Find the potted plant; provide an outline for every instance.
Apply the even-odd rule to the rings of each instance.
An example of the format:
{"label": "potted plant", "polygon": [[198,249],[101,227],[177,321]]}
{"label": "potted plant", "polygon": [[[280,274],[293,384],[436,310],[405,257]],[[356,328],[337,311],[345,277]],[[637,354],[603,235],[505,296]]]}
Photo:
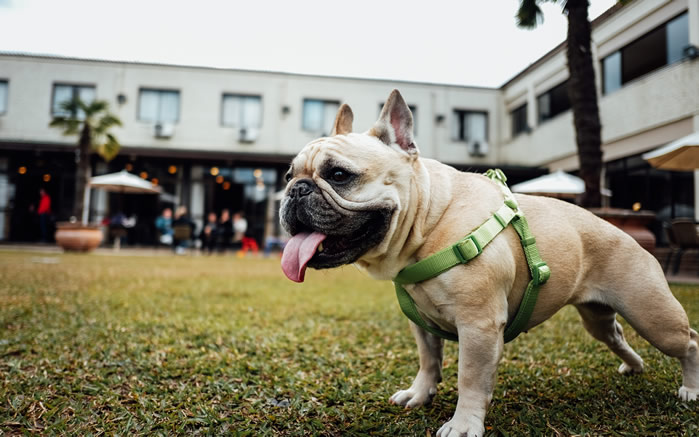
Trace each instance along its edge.
{"label": "potted plant", "polygon": [[106,162],[112,159],[119,153],[120,145],[116,137],[109,132],[113,127],[122,125],[121,120],[109,112],[108,102],[103,100],[95,100],[90,103],[86,103],[77,98],[61,103],[61,114],[53,117],[50,126],[61,129],[65,135],[78,137],[76,160],[77,165],[73,214],[70,221],[57,223],[56,240],[59,245],[66,250],[83,251],[90,251],[99,245],[102,240],[102,232],[98,225],[88,225],[89,208],[85,205],[89,203],[90,155],[94,152],[98,153]]}

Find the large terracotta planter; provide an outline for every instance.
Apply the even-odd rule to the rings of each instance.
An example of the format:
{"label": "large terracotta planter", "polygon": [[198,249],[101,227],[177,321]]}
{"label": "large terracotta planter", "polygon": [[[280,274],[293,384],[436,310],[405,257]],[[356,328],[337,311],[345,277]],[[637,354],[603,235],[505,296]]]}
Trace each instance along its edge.
{"label": "large terracotta planter", "polygon": [[638,211],[616,208],[589,208],[590,211],[618,227],[630,235],[645,249],[651,252],[655,249],[656,243],[655,235],[649,230],[648,226],[655,218],[655,214],[648,211]]}
{"label": "large terracotta planter", "polygon": [[60,222],[56,224],[57,229],[55,235],[55,239],[58,245],[66,251],[88,252],[96,248],[101,242],[103,238],[103,233],[99,225],[84,225],[80,223]]}

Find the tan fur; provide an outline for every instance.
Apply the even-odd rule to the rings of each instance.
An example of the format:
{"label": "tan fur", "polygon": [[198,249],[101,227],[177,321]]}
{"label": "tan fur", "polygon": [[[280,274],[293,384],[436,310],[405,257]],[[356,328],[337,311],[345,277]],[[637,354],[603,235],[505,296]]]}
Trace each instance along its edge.
{"label": "tan fur", "polygon": [[343,104],[339,109],[335,119],[333,128],[330,136],[343,135],[352,132],[353,114],[351,108],[347,104]]}
{"label": "tan fur", "polygon": [[[694,400],[699,392],[699,355],[696,332],[690,329],[686,314],[670,291],[659,263],[627,234],[582,208],[552,198],[518,195],[517,199],[535,237],[542,257],[552,269],[551,279],[541,287],[540,296],[527,328],[540,324],[566,305],[575,305],[581,313],[585,327],[594,337],[603,341],[624,360],[619,372],[640,372],[643,362],[628,345],[615,318],[617,311],[642,336],[664,353],[680,359],[683,370],[682,399]],[[387,134],[393,142],[396,137],[389,114],[406,114],[386,106],[377,124],[366,134],[349,134],[313,141],[292,161],[295,168],[304,169],[303,176],[312,178],[335,207],[367,210],[381,206],[396,208],[390,228],[383,242],[362,256],[355,264],[377,279],[391,280],[403,268],[452,244],[471,232],[493,214],[503,203],[503,196],[498,186],[482,175],[461,172],[433,160],[418,158],[417,150],[385,145]],[[454,417],[438,431],[438,436],[482,435],[485,413],[492,396],[497,366],[502,353],[504,328],[516,312],[530,277],[528,267],[516,232],[510,225],[486,247],[482,254],[467,264],[457,266],[433,279],[405,287],[428,322],[459,335],[459,399]],[[420,370],[412,386],[393,395],[390,402],[414,408],[429,402],[441,377],[442,340],[413,325],[420,355]],[[362,175],[361,188],[342,198],[315,172],[327,158],[343,162]],[[402,98],[389,98],[387,105],[405,104]]]}

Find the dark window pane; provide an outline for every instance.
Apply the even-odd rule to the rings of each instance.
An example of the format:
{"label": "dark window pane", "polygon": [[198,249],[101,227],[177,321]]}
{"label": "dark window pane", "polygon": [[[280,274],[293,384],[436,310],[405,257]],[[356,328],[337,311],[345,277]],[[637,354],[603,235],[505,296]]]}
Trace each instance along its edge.
{"label": "dark window pane", "polygon": [[567,89],[568,83],[568,79],[562,83],[554,87],[537,98],[538,114],[539,123],[552,118],[561,113],[567,111],[571,107]]}
{"label": "dark window pane", "polygon": [[648,73],[665,65],[667,60],[666,49],[666,31],[664,25],[650,32],[622,49],[622,83],[626,83],[632,80]]}
{"label": "dark window pane", "polygon": [[511,111],[512,136],[514,137],[521,133],[530,130],[527,121],[527,105],[526,103]]}

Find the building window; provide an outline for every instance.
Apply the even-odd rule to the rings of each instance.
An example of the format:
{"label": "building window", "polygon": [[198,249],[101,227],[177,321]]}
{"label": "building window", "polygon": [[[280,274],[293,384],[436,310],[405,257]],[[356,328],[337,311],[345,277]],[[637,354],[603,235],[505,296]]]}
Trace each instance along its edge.
{"label": "building window", "polygon": [[[412,114],[413,120],[413,134],[417,136],[417,109],[416,105],[411,105],[409,104],[408,106]],[[386,102],[379,104],[379,110],[378,114],[380,114],[381,110],[382,110],[385,103]]]}
{"label": "building window", "polygon": [[138,119],[145,122],[162,123],[175,123],[179,121],[179,105],[180,95],[179,91],[150,89],[140,89],[139,100]]}
{"label": "building window", "polygon": [[487,141],[487,126],[488,116],[487,112],[480,111],[458,110],[453,110],[452,139],[456,141],[473,142],[483,143]]}
{"label": "building window", "polygon": [[571,108],[571,106],[568,94],[568,79],[562,83],[554,87],[537,97],[538,116],[538,120],[540,123],[550,119],[566,111]]}
{"label": "building window", "polygon": [[[88,104],[92,103],[95,99],[96,95],[96,91],[94,86],[59,84],[54,84],[52,103],[52,115],[66,117],[72,115],[63,109],[62,110],[62,105],[75,99],[80,99],[83,103]],[[84,118],[84,111],[79,109],[77,115],[79,119]]]}
{"label": "building window", "polygon": [[251,128],[260,128],[262,123],[262,114],[261,97],[259,96],[224,94],[222,102],[222,125],[232,127],[244,129]]}
{"label": "building window", "polygon": [[338,101],[329,101],[314,99],[304,99],[303,104],[303,119],[302,126],[304,130],[325,135],[329,135],[332,130],[335,117],[340,105]]}
{"label": "building window", "polygon": [[7,109],[8,84],[8,82],[4,80],[0,80],[0,114],[2,114],[6,113]]}
{"label": "building window", "polygon": [[513,138],[522,133],[529,131],[529,128],[527,118],[527,103],[524,104],[516,108],[510,112],[511,121],[512,129],[512,136]]}
{"label": "building window", "polygon": [[689,31],[688,14],[684,13],[651,31],[617,51],[606,57],[602,61],[603,73],[603,93],[607,94],[612,92],[631,81],[664,66],[680,61],[684,56],[684,50],[689,44]]}

